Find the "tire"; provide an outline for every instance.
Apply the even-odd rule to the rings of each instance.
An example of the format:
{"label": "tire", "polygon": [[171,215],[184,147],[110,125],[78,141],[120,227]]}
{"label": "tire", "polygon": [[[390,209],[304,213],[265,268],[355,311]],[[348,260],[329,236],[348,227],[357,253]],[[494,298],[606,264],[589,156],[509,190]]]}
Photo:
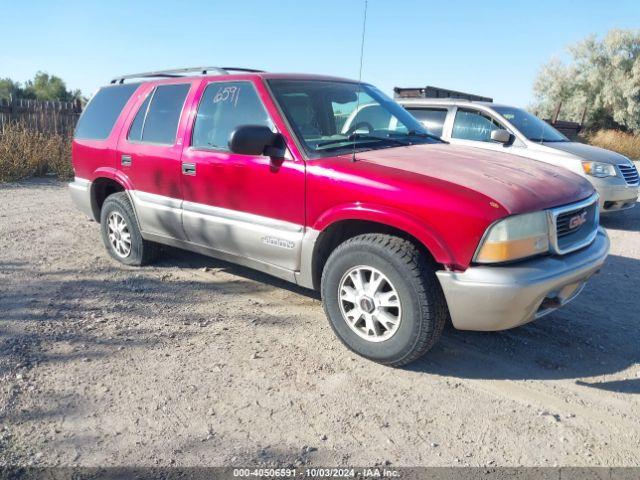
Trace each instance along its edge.
{"label": "tire", "polygon": [[[446,302],[435,273],[435,266],[411,241],[385,234],[364,234],[352,238],[339,245],[332,253],[324,266],[321,282],[321,292],[324,309],[330,324],[339,339],[352,351],[368,359],[382,364],[396,367],[405,365],[419,358],[431,348],[440,337],[448,316]],[[378,292],[374,294],[372,289],[379,282]],[[366,292],[364,296],[353,295],[358,292]],[[358,290],[357,284],[365,287]]]}
{"label": "tire", "polygon": [[[158,249],[158,244],[144,240],[140,232],[135,214],[126,192],[121,192],[110,195],[104,202],[101,212],[101,234],[104,245],[111,257],[125,265],[138,266],[148,264],[157,257]],[[118,230],[118,238],[115,243],[109,233]],[[124,229],[120,229],[124,222]]]}

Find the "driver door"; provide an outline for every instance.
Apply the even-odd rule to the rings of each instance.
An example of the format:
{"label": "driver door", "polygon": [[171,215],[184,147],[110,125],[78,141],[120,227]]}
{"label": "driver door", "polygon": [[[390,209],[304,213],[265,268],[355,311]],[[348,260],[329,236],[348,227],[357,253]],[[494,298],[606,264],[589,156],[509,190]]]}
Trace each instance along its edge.
{"label": "driver door", "polygon": [[221,79],[212,79],[203,83],[196,96],[197,112],[192,121],[192,131],[182,157],[183,225],[189,242],[227,254],[260,263],[263,267],[293,271],[298,269],[304,224],[304,204],[305,172],[304,163],[287,154],[286,158],[274,160],[266,156],[241,155],[232,153],[227,146],[232,132],[241,125],[265,125],[276,131],[271,115],[264,103],[269,97],[262,84],[248,80],[225,81]]}

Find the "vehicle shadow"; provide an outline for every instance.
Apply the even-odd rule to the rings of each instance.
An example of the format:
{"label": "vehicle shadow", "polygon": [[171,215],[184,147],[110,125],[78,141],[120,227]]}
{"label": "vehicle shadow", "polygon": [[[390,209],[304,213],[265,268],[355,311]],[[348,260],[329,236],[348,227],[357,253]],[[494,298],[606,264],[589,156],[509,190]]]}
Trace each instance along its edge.
{"label": "vehicle shadow", "polygon": [[163,246],[163,256],[154,264],[157,266],[186,268],[191,269],[204,269],[221,271],[279,289],[283,289],[304,296],[320,301],[320,296],[319,292],[302,287],[292,283],[247,267],[199,254],[180,249],[167,246]]}
{"label": "vehicle shadow", "polygon": [[[515,329],[499,332],[475,332],[446,329],[440,342],[420,360],[408,366],[408,370],[446,376],[473,379],[523,380],[547,380],[592,377],[620,372],[640,363],[640,349],[637,342],[640,337],[639,307],[638,296],[623,293],[636,292],[640,286],[640,261],[626,257],[611,255],[601,273],[592,278],[582,294],[571,304],[539,320]],[[640,393],[640,378],[634,379],[607,381],[580,380],[580,385],[621,393]]]}
{"label": "vehicle shadow", "polygon": [[634,232],[640,232],[640,202],[637,202],[633,208],[619,212],[615,212],[601,215],[600,220],[601,225],[605,228],[608,229],[620,230]]}

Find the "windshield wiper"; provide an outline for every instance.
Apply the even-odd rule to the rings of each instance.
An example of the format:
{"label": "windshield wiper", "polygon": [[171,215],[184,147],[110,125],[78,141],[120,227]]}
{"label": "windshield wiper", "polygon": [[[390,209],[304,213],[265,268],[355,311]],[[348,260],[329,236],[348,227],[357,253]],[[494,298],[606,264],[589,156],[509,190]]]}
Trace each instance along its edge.
{"label": "windshield wiper", "polygon": [[348,136],[342,139],[336,139],[316,144],[315,148],[324,147],[329,146],[335,144],[341,144],[351,142],[358,140],[368,140],[385,141],[404,146],[410,145],[410,143],[397,139],[389,137],[383,137],[374,135],[359,133],[353,133]]}
{"label": "windshield wiper", "polygon": [[570,140],[560,139],[556,139],[536,138],[528,138],[528,140],[533,142],[540,143],[547,142],[551,143],[556,142],[566,142]]}
{"label": "windshield wiper", "polygon": [[385,137],[368,134],[358,133],[359,132],[354,132],[347,137],[348,140],[352,141],[360,139],[365,140],[373,140],[386,141],[394,143],[399,145],[406,146],[410,145],[410,142],[406,142],[396,138],[390,137]]}
{"label": "windshield wiper", "polygon": [[427,132],[421,132],[414,130],[409,130],[407,133],[408,136],[412,136],[410,135],[417,136],[423,138],[429,138],[437,140],[444,143],[444,140],[437,136],[429,133]]}

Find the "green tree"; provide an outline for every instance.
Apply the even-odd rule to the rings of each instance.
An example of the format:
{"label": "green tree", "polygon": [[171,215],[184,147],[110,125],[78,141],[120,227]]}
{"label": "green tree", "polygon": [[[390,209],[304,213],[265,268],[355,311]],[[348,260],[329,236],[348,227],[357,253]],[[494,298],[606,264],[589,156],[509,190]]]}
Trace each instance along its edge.
{"label": "green tree", "polygon": [[16,97],[22,93],[20,85],[18,82],[15,82],[9,78],[0,78],[0,99],[8,100],[11,96]]}
{"label": "green tree", "polygon": [[620,128],[640,133],[640,30],[623,30],[613,29],[601,40],[593,36],[569,47],[570,61],[566,64],[554,58],[542,67],[534,83],[534,103],[532,107],[541,117],[550,118],[558,103],[562,102],[561,118],[579,121],[586,106],[586,124],[592,128]]}
{"label": "green tree", "polygon": [[54,100],[69,101],[79,97],[79,91],[72,92],[67,90],[65,82],[60,78],[54,75],[50,75],[44,72],[38,71],[33,79],[26,82],[24,89],[24,95],[28,98],[34,98],[40,100]]}

